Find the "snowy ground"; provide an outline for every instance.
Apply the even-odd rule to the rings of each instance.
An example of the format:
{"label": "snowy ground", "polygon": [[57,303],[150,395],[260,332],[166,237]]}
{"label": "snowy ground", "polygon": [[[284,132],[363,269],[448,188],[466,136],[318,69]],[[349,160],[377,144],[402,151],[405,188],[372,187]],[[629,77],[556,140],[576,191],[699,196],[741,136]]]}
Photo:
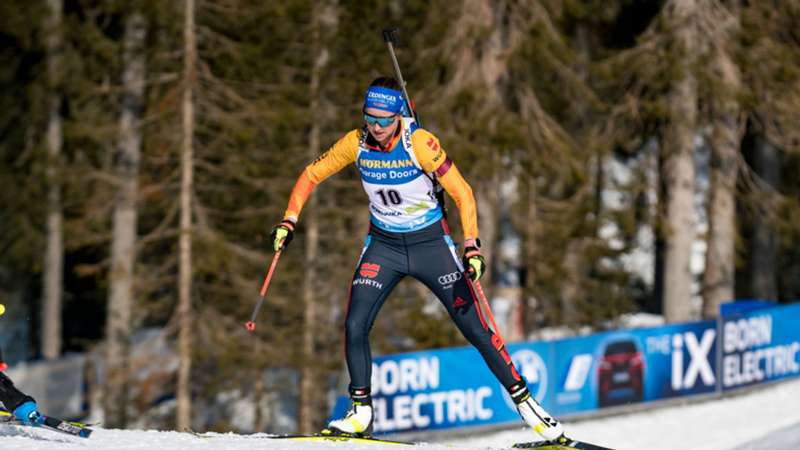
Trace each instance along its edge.
{"label": "snowy ground", "polygon": [[[735,397],[689,405],[673,406],[621,416],[567,423],[567,433],[574,437],[621,450],[672,450],[689,448],[695,450],[800,450],[800,380],[793,380]],[[85,440],[42,430],[22,427],[6,426],[0,429],[0,450],[32,449],[119,449],[142,450],[215,449],[314,450],[340,449],[357,447],[367,449],[374,446],[334,443],[305,443],[266,439],[268,435],[209,434],[201,438],[186,433],[147,431],[109,430],[97,429],[91,439]],[[426,444],[422,447],[427,450],[467,450],[508,448],[512,443],[531,440],[532,432],[522,429],[488,433],[476,436]]]}

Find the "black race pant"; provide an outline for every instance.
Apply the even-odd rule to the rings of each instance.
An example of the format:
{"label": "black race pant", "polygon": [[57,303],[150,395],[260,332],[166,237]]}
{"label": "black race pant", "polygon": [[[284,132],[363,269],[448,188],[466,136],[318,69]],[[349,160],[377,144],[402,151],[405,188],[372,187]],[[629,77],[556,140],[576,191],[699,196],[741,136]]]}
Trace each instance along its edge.
{"label": "black race pant", "polygon": [[33,400],[32,398],[24,394],[17,389],[16,388],[10,378],[6,376],[3,372],[0,372],[0,403],[2,403],[6,410],[11,411],[15,409],[21,404],[29,400]]}
{"label": "black race pant", "polygon": [[524,385],[499,337],[491,331],[479,307],[477,298],[456,253],[445,222],[439,222],[422,230],[405,233],[391,233],[372,226],[353,279],[346,319],[345,343],[346,359],[351,380],[351,388],[366,388],[370,386],[372,360],[368,340],[368,336],[378,312],[393,289],[402,278],[409,275],[424,283],[439,299],[465,338],[478,350],[497,379],[509,390],[516,384],[517,388]]}

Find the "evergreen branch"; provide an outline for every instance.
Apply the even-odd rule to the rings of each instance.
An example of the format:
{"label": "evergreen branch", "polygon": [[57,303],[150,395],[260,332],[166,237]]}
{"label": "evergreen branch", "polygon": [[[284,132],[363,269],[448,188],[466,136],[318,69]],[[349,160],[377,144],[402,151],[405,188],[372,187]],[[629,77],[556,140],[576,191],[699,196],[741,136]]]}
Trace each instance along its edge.
{"label": "evergreen branch", "polygon": [[223,233],[212,227],[204,206],[198,201],[195,209],[198,220],[198,233],[213,243],[220,245],[227,251],[232,253],[237,256],[254,264],[260,264],[267,260],[268,256],[265,252],[251,250],[232,241],[225,238]]}
{"label": "evergreen branch", "polygon": [[179,202],[175,198],[170,204],[163,219],[160,222],[154,229],[140,237],[137,244],[140,248],[144,248],[154,242],[178,236],[178,232],[176,229],[175,221],[179,210]]}
{"label": "evergreen branch", "polygon": [[[198,25],[197,30],[198,38],[203,45],[199,50],[199,54],[204,55],[211,51],[207,49],[213,49],[214,55],[225,54],[237,60],[241,60],[241,53],[238,47],[241,43],[237,42],[225,35],[205,25]],[[201,64],[205,64],[205,61],[201,61]]]}
{"label": "evergreen branch", "polygon": [[155,265],[142,262],[145,258],[142,256],[137,264],[141,268],[137,272],[138,275],[135,280],[135,289],[140,292],[143,297],[148,293],[154,291],[162,290],[164,286],[175,285],[177,278],[177,268],[178,260],[174,252],[159,256],[164,259],[160,263]]}

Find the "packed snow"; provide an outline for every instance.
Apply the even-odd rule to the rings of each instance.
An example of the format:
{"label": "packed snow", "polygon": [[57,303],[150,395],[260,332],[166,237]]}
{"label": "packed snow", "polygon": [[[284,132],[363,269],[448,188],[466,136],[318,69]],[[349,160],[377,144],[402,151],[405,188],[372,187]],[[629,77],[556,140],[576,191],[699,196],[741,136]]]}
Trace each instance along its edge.
{"label": "packed snow", "polygon": [[[621,450],[672,450],[689,448],[695,450],[795,450],[800,448],[800,379],[779,383],[740,395],[690,404],[676,405],[611,417],[565,423],[568,434],[575,438]],[[228,449],[315,450],[376,447],[368,444],[321,442],[299,442],[269,439],[265,434],[244,435],[209,433],[198,436],[187,433],[151,431],[97,429],[90,439],[82,439],[40,429],[4,425],[0,427],[0,450],[31,449],[124,449],[129,450]],[[533,440],[533,432],[521,429],[483,433],[474,436],[443,440],[432,437],[422,446],[427,450],[466,450],[510,448],[513,443]]]}

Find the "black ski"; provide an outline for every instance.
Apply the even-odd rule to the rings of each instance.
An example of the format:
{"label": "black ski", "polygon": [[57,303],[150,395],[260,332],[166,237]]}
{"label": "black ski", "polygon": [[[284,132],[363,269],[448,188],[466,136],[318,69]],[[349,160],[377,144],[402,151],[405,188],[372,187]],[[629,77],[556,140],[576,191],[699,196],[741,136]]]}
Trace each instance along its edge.
{"label": "black ski", "polygon": [[77,422],[73,422],[49,416],[43,415],[44,419],[43,423],[38,425],[33,425],[22,422],[14,418],[12,414],[6,411],[0,411],[0,424],[36,427],[67,434],[83,438],[88,438],[93,431],[87,425]]}
{"label": "black ski", "polygon": [[557,443],[545,442],[530,442],[514,444],[512,447],[516,449],[528,449],[551,450],[568,450],[572,449],[583,450],[614,450],[609,448],[596,445],[581,441],[575,440],[568,438],[563,438],[562,442]]}

